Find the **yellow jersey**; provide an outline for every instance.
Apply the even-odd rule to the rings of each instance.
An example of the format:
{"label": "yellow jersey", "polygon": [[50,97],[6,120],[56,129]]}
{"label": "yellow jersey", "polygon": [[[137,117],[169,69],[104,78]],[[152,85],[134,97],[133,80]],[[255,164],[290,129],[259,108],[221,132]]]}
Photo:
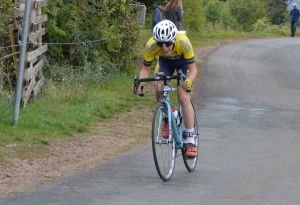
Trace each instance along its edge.
{"label": "yellow jersey", "polygon": [[191,64],[195,62],[194,55],[194,51],[192,46],[187,36],[183,34],[179,33],[178,33],[176,37],[176,40],[174,44],[173,49],[170,55],[168,56],[164,56],[160,48],[156,43],[156,42],[153,37],[150,38],[145,47],[144,54],[144,65],[147,66],[151,66],[152,62],[156,56],[162,57],[171,60],[176,60],[183,56],[187,63],[187,64]]}

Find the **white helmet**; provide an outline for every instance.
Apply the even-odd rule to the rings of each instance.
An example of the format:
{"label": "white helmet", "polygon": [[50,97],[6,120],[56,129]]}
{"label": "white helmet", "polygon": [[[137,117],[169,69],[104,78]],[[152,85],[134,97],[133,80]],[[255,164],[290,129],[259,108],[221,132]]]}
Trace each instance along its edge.
{"label": "white helmet", "polygon": [[155,41],[160,42],[170,42],[174,40],[176,38],[178,31],[174,23],[168,20],[163,20],[156,25],[153,30],[153,37]]}

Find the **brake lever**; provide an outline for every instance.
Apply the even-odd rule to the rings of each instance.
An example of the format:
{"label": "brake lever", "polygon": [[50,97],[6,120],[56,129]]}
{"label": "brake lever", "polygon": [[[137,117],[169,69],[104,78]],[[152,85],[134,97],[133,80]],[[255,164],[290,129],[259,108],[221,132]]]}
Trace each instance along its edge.
{"label": "brake lever", "polygon": [[178,70],[178,74],[180,75],[180,79],[182,88],[184,88],[184,82],[183,77],[184,75],[181,70],[182,69]]}
{"label": "brake lever", "polygon": [[136,94],[137,86],[138,88],[138,78],[136,74],[134,77],[134,83],[133,90],[133,94]]}
{"label": "brake lever", "polygon": [[[133,94],[136,94],[136,91],[139,85],[138,78],[136,74],[134,77],[134,83]],[[144,93],[142,93],[143,92],[144,86],[141,86],[141,90],[141,94],[138,95],[141,97],[145,96],[144,95]]]}
{"label": "brake lever", "polygon": [[[180,79],[182,83],[182,88],[187,87],[185,88],[190,87],[192,86],[186,85],[184,84],[186,83],[184,79],[186,79],[186,75],[181,72],[183,71],[179,70],[178,72],[180,75]],[[187,90],[186,88],[186,92],[191,92],[191,89],[189,89]]]}

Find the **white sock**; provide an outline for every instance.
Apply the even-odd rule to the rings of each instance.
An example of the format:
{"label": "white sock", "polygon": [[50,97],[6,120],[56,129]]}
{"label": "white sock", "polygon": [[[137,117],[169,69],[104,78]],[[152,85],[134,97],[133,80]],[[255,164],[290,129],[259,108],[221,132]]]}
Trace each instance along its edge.
{"label": "white sock", "polygon": [[192,133],[194,133],[194,129],[185,129],[185,132]]}
{"label": "white sock", "polygon": [[186,143],[195,144],[194,137],[194,129],[186,129],[185,132],[187,138],[186,139]]}

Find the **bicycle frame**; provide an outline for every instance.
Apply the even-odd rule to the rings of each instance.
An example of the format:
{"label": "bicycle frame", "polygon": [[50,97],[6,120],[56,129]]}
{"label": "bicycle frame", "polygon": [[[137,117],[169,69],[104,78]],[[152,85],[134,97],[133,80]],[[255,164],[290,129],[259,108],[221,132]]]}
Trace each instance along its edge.
{"label": "bicycle frame", "polygon": [[[162,99],[159,101],[165,104],[168,110],[168,119],[169,131],[170,129],[168,141],[170,143],[172,139],[172,133],[174,133],[174,138],[176,142],[176,148],[179,149],[183,148],[183,139],[182,141],[183,136],[182,123],[178,126],[177,126],[174,115],[172,111],[172,105],[170,100],[169,93],[176,92],[177,92],[177,88],[172,88],[165,82],[163,87],[162,94]],[[178,108],[177,106],[178,113],[182,114],[182,108],[179,102],[178,103]],[[160,125],[162,125],[162,122],[160,122]],[[159,119],[162,119],[162,115],[161,118]]]}
{"label": "bicycle frame", "polygon": [[[176,92],[178,91],[178,88],[172,88],[168,85],[168,81],[172,79],[183,82],[183,76],[186,77],[182,74],[182,70],[178,70],[177,72],[181,75],[175,76],[166,76],[162,73],[157,73],[157,77],[151,78],[138,79],[136,75],[134,78],[134,94],[140,82],[161,81],[163,81],[162,97],[160,101],[160,102],[165,104],[168,110],[168,121],[169,129],[171,132],[169,134],[168,142],[166,143],[171,143],[172,141],[172,133],[174,133],[174,138],[176,142],[176,148],[178,149],[183,148],[183,137],[182,122],[178,127],[176,124],[173,112],[172,111],[172,105],[170,100],[169,93]],[[182,108],[178,101],[178,111],[181,115],[182,113]],[[143,92],[142,94],[141,92],[140,96],[144,96]],[[162,126],[162,121],[158,123]],[[161,143],[157,138],[157,143]],[[141,88],[143,91],[143,86]],[[162,120],[162,115],[160,118]],[[156,135],[159,136],[159,134]]]}

